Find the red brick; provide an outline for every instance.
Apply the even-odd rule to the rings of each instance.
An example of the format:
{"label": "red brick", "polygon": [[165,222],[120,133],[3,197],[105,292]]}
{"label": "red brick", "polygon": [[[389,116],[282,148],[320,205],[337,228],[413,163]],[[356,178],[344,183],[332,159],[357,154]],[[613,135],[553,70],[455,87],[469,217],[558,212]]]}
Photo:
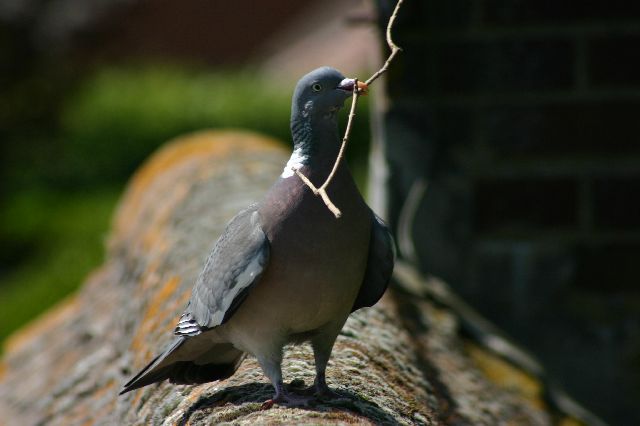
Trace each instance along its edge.
{"label": "red brick", "polygon": [[608,21],[620,19],[626,20],[633,17],[640,17],[640,2],[625,0],[585,0],[577,2],[546,0],[486,0],[484,14],[486,23],[498,25],[523,24],[566,23],[579,22]]}
{"label": "red brick", "polygon": [[487,141],[499,157],[510,158],[570,157],[600,156],[615,157],[633,155],[640,155],[640,147],[636,135],[640,134],[640,100],[601,102],[573,102],[524,107],[495,107],[487,109],[480,123],[480,127]]}
{"label": "red brick", "polygon": [[475,227],[478,232],[512,232],[534,235],[541,229],[575,228],[577,224],[577,214],[578,192],[576,182],[568,179],[484,179],[476,182],[475,197],[475,212],[476,222]]}
{"label": "red brick", "polygon": [[640,86],[640,34],[615,36],[591,40],[588,45],[589,63],[589,81],[593,86],[600,87],[619,87]]}
{"label": "red brick", "polygon": [[597,179],[594,183],[593,187],[594,207],[595,211],[594,218],[596,227],[606,229],[640,229],[640,175],[632,177],[606,178]]}
{"label": "red brick", "polygon": [[637,291],[638,285],[638,259],[640,259],[640,243],[618,243],[616,244],[597,244],[579,247],[576,251],[577,266],[575,283],[580,287],[591,289],[609,294],[613,291],[620,290],[626,290]]}
{"label": "red brick", "polygon": [[450,43],[439,46],[437,64],[439,84],[447,94],[459,94],[568,89],[573,86],[574,57],[572,44],[562,40],[509,40],[496,42],[476,42]]}

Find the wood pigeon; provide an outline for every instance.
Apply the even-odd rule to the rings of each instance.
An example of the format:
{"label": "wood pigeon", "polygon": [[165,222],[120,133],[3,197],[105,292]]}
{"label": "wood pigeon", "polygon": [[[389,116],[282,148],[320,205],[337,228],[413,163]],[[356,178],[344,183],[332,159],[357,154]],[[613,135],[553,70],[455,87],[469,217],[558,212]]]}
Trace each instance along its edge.
{"label": "wood pigeon", "polygon": [[124,386],[120,394],[167,379],[176,384],[198,384],[227,378],[233,375],[247,353],[254,355],[275,389],[275,396],[264,404],[270,406],[275,402],[290,405],[305,404],[313,397],[293,394],[283,387],[281,365],[284,345],[309,341],[313,348],[317,375],[312,389],[321,396],[335,395],[325,383],[325,370],[335,341],[349,314],[361,308],[373,306],[385,292],[391,276],[395,259],[394,241],[386,225],[365,203],[347,166],[342,162],[327,190],[329,196],[342,211],[342,217],[337,219],[292,170],[295,166],[317,186],[322,184],[332,169],[341,144],[337,121],[337,112],[352,93],[355,81],[326,66],[308,73],[297,84],[292,100],[291,129],[294,147],[293,152],[282,173],[261,202],[250,206],[235,216],[217,241],[193,288],[191,298],[175,329],[173,342]]}

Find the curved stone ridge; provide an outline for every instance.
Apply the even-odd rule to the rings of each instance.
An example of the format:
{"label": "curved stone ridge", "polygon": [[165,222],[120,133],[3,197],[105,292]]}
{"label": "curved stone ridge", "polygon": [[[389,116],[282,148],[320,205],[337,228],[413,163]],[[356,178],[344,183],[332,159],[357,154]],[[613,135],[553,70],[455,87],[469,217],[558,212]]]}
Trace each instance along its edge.
{"label": "curved stone ridge", "polygon": [[[328,382],[347,398],[341,402],[323,402],[304,409],[275,408],[260,412],[261,403],[273,392],[254,359],[248,358],[234,376],[224,381],[196,386],[152,385],[118,398],[117,394],[124,381],[153,357],[172,338],[172,330],[188,298],[189,291],[213,243],[229,219],[242,208],[259,199],[280,172],[288,154],[274,141],[251,133],[207,131],[187,136],[171,143],[154,155],[132,179],[115,216],[106,262],[90,276],[79,292],[9,339],[0,370],[0,419],[7,424],[43,424],[64,425],[97,424],[215,424],[229,422],[236,424],[290,423],[303,424],[331,423],[386,424],[548,424],[545,412],[528,405],[517,394],[505,392],[492,385],[466,354],[451,315],[424,302],[414,303],[389,294],[374,308],[361,310],[350,318],[336,344],[328,370]],[[307,345],[288,348],[284,365],[285,380],[293,381],[292,386],[309,385],[313,379],[313,356]]]}

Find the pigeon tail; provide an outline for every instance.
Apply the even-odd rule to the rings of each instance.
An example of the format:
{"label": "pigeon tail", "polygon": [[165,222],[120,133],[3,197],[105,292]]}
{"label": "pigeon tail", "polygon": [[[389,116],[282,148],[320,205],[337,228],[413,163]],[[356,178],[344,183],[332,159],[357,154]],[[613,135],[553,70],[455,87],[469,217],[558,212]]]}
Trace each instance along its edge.
{"label": "pigeon tail", "polygon": [[[145,386],[168,379],[173,384],[199,384],[228,378],[236,371],[240,364],[244,360],[245,354],[240,351],[229,352],[225,345],[221,347],[221,362],[212,362],[200,364],[193,361],[172,361],[169,357],[182,347],[189,337],[180,336],[174,340],[162,354],[155,358],[133,378],[123,386],[120,395]],[[210,352],[216,352],[215,347]],[[229,359],[230,354],[233,358]]]}
{"label": "pigeon tail", "polygon": [[147,385],[153,383],[167,379],[170,366],[161,366],[162,362],[170,355],[184,344],[186,337],[177,337],[164,352],[155,358],[135,376],[123,386],[123,388],[119,394],[120,395]]}

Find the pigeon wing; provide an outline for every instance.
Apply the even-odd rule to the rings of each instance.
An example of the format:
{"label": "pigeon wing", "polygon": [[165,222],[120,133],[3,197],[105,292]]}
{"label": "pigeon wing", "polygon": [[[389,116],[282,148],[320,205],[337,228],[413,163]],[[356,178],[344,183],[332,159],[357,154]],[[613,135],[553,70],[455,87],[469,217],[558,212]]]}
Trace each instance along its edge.
{"label": "pigeon wing", "polygon": [[268,263],[270,251],[269,242],[260,225],[258,206],[254,204],[236,215],[227,226],[224,232],[216,243],[201,272],[192,291],[192,296],[174,331],[175,335],[194,336],[228,321],[245,299],[253,286],[258,282]]}
{"label": "pigeon wing", "polygon": [[392,236],[387,226],[384,221],[372,212],[372,222],[369,251],[365,274],[358,294],[351,311],[352,312],[364,307],[370,307],[377,303],[386,290],[390,281],[396,257],[395,244]]}

